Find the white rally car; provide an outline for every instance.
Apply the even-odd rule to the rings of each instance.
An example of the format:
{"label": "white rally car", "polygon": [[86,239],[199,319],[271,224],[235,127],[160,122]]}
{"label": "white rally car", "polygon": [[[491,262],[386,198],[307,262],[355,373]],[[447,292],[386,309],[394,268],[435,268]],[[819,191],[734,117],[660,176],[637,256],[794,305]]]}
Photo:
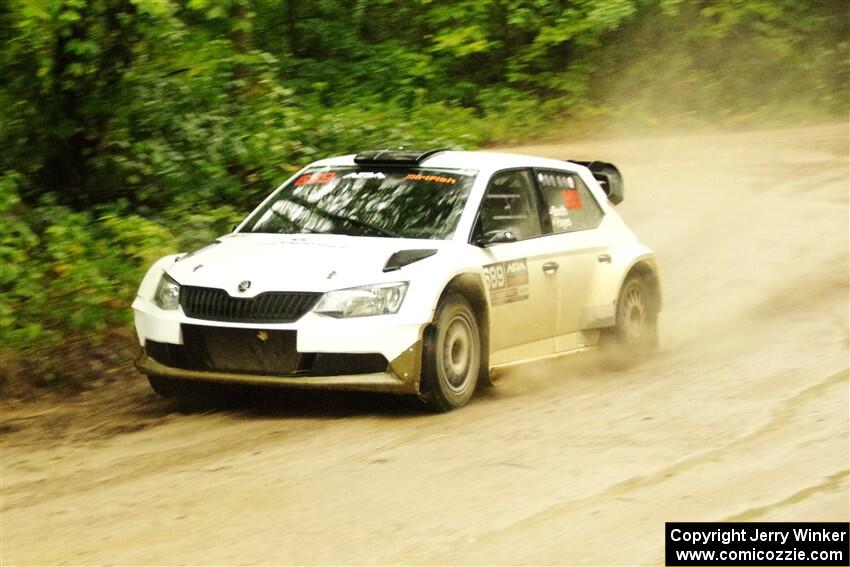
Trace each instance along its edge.
{"label": "white rally car", "polygon": [[232,232],[199,251],[162,258],[148,270],[132,306],[142,351],[136,365],[163,396],[188,396],[216,382],[375,391],[416,395],[443,412],[466,404],[477,386],[506,366],[607,344],[612,356],[641,354],[654,346],[661,301],[657,270],[652,251],[638,242],[613,207],[623,199],[622,177],[615,166],[602,162],[573,162],[490,152],[380,150],[322,160],[305,167],[276,190]]}

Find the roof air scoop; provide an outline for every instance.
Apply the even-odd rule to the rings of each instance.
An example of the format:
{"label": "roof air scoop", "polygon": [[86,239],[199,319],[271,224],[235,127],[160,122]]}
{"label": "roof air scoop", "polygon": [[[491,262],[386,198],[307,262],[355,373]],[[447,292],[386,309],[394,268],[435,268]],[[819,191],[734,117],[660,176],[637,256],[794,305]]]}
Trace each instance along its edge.
{"label": "roof air scoop", "polygon": [[363,151],[355,155],[354,162],[359,165],[378,166],[394,166],[401,167],[418,165],[425,160],[440,152],[447,150],[443,149],[419,150],[400,147],[395,149],[387,149]]}

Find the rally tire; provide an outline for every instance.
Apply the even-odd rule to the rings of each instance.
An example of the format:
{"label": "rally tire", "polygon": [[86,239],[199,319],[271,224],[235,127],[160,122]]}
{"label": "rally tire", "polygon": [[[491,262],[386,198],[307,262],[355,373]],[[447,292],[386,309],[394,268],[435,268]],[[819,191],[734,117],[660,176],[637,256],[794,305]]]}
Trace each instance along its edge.
{"label": "rally tire", "polygon": [[643,359],[658,346],[658,304],[648,278],[641,274],[631,274],[626,278],[618,297],[616,311],[616,326],[603,330],[600,339],[604,361],[612,367],[624,367]]}
{"label": "rally tire", "polygon": [[465,405],[475,392],[479,377],[482,359],[481,352],[481,334],[477,318],[469,302],[461,294],[453,293],[444,297],[438,306],[434,322],[426,334],[423,353],[422,398],[432,410],[443,412],[447,412]]}

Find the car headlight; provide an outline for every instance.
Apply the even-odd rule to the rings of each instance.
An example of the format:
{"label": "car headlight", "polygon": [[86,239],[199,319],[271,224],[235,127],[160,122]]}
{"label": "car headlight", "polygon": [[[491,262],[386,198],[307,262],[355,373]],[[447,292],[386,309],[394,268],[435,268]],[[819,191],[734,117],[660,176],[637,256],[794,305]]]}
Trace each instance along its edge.
{"label": "car headlight", "polygon": [[408,285],[407,281],[386,284],[379,284],[338,290],[325,293],[313,311],[320,314],[339,318],[358,317],[397,313],[403,301]]}
{"label": "car headlight", "polygon": [[154,297],[154,303],[160,308],[166,310],[173,310],[178,308],[179,304],[180,285],[167,274],[163,273],[156,290]]}

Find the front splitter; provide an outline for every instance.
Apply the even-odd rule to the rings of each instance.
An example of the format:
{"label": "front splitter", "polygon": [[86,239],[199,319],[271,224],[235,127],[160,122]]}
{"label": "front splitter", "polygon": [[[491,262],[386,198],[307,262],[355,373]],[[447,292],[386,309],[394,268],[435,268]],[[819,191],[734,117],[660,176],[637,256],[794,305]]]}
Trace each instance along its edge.
{"label": "front splitter", "polygon": [[[315,376],[303,375],[283,376],[192,370],[171,367],[162,364],[143,353],[135,361],[136,367],[144,374],[187,380],[224,383],[247,384],[293,388],[377,392],[399,394],[419,394],[419,359],[421,359],[421,349],[414,346],[399,357],[391,362],[387,372],[330,376]],[[392,372],[398,372],[405,380],[399,378]]]}

